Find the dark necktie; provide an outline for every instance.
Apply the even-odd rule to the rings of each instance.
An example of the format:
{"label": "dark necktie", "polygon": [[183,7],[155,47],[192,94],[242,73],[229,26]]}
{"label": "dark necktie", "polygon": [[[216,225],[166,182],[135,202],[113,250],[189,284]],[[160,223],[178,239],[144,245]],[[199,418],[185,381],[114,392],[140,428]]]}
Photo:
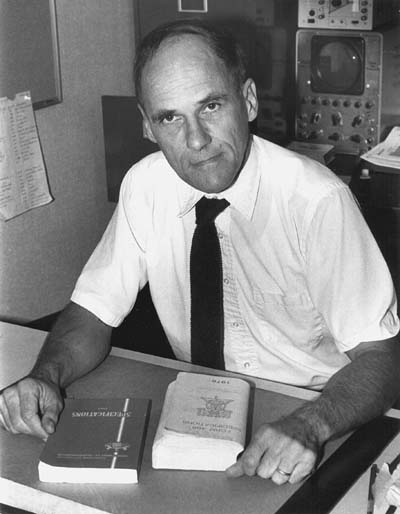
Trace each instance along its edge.
{"label": "dark necktie", "polygon": [[209,199],[203,197],[196,205],[196,227],[193,235],[190,260],[191,298],[191,354],[193,363],[218,369],[224,369],[224,353],[223,349],[224,333],[223,291],[222,274],[222,260],[220,246],[214,220],[229,204],[227,200]]}

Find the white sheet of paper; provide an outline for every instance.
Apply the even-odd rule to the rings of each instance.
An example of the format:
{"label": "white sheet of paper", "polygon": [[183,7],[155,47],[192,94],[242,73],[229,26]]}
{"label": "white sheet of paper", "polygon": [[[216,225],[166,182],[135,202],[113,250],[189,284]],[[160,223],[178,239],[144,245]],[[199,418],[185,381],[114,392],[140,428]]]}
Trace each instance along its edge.
{"label": "white sheet of paper", "polygon": [[49,190],[46,172],[40,145],[29,91],[17,94],[14,100],[0,97],[0,219],[8,220],[34,208],[50,203],[53,199]]}
{"label": "white sheet of paper", "polygon": [[379,471],[375,481],[374,490],[375,502],[373,514],[385,514],[390,506],[396,506],[396,513],[398,512],[398,508],[400,505],[400,496],[399,492],[400,478],[400,470],[398,466],[392,475],[390,472],[388,464],[384,463]]}
{"label": "white sheet of paper", "polygon": [[362,159],[375,164],[388,167],[393,169],[400,170],[400,127],[396,125],[391,131],[384,141],[380,143],[366,153],[362,155]]}

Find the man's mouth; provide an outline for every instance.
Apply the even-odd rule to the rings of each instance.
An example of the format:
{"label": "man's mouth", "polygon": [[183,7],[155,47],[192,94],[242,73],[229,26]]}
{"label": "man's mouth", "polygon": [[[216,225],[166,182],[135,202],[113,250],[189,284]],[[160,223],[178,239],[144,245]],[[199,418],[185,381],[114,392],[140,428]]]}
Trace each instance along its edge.
{"label": "man's mouth", "polygon": [[196,167],[205,167],[209,165],[211,165],[218,161],[221,155],[222,154],[217,154],[217,155],[210,157],[209,158],[197,161],[193,161],[191,162],[191,166]]}

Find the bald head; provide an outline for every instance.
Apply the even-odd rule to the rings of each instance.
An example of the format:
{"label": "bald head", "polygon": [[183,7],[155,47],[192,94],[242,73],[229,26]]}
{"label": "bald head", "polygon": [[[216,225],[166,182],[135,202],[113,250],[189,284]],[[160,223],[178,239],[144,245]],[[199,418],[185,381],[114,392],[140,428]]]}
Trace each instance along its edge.
{"label": "bald head", "polygon": [[227,71],[231,75],[236,87],[240,89],[246,79],[246,71],[244,55],[240,46],[231,33],[221,28],[201,20],[183,20],[162,25],[151,32],[142,40],[137,50],[134,75],[136,95],[140,104],[142,104],[143,94],[142,74],[147,63],[151,60],[161,47],[165,47],[168,42],[174,40],[187,36],[197,36],[208,46],[211,53],[220,60],[222,64],[226,67]]}

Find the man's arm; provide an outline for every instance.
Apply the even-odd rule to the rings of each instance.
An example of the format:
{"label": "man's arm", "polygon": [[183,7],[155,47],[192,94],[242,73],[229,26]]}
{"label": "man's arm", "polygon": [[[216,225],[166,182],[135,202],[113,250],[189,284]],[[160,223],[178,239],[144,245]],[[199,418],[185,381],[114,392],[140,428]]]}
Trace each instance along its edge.
{"label": "man's arm", "polygon": [[[258,475],[264,478],[270,478],[279,485],[286,482],[297,483],[313,471],[317,462],[320,451],[326,442],[347,432],[384,413],[393,403],[400,394],[400,342],[397,337],[382,341],[361,343],[354,349],[347,353],[352,362],[331,377],[320,396],[315,400],[307,403],[288,416],[272,423],[262,425],[254,435],[249,445],[237,463],[227,469],[228,476]],[[278,469],[289,474],[281,474]]]}
{"label": "man's arm", "polygon": [[3,390],[0,396],[0,425],[14,433],[25,433],[35,435],[44,439],[53,431],[63,404],[60,390],[87,373],[100,364],[109,352],[112,327],[106,325],[84,308],[71,302],[60,315],[52,331],[47,338],[40,352],[37,360],[31,372],[25,377]]}

